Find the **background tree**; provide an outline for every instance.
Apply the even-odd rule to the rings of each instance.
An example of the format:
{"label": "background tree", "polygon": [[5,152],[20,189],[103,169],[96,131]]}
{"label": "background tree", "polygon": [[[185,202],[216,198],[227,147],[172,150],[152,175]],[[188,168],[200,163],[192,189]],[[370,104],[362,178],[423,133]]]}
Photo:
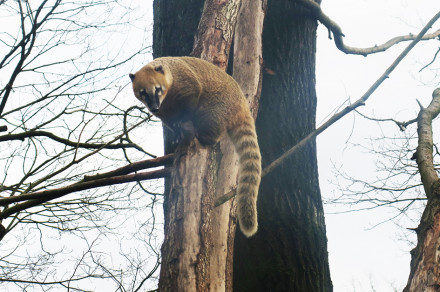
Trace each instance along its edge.
{"label": "background tree", "polygon": [[[124,1],[83,1],[79,3],[63,1],[1,1],[0,6],[1,21],[9,24],[3,27],[0,37],[0,125],[3,129],[0,136],[1,200],[1,232],[0,281],[12,283],[6,289],[27,290],[42,289],[46,291],[63,287],[81,290],[93,290],[97,287],[117,287],[135,291],[151,280],[159,265],[158,243],[151,234],[157,223],[155,214],[159,198],[156,193],[160,185],[150,184],[134,184],[82,192],[80,196],[68,196],[49,201],[61,195],[60,188],[80,181],[84,176],[106,171],[131,162],[152,157],[152,149],[144,149],[139,145],[148,140],[143,133],[149,129],[144,124],[151,116],[138,106],[126,108],[122,91],[129,82],[126,75],[136,64],[144,62],[148,52],[145,14],[138,13]],[[118,236],[120,230],[128,231],[125,238]],[[138,125],[143,125],[142,133],[133,131]],[[145,197],[144,190],[148,190],[151,195]],[[27,195],[35,197],[24,200]]]}
{"label": "background tree", "polygon": [[[436,272],[438,268],[435,249],[439,246],[432,240],[438,238],[438,210],[440,206],[436,197],[438,190],[437,157],[439,152],[432,150],[437,148],[433,138],[433,120],[438,116],[439,108],[440,89],[436,89],[433,93],[433,98],[429,106],[425,109],[420,103],[420,111],[418,117],[407,122],[402,122],[392,119],[384,119],[366,118],[380,123],[389,122],[395,123],[402,132],[401,139],[384,137],[373,144],[383,151],[375,150],[374,155],[382,157],[382,161],[376,165],[379,171],[377,181],[368,181],[347,176],[344,172],[340,174],[344,181],[349,183],[349,187],[335,202],[341,204],[354,205],[357,210],[362,210],[381,207],[392,207],[394,211],[387,220],[396,220],[396,218],[406,217],[410,219],[414,228],[408,228],[409,232],[417,234],[417,241],[410,244],[414,247],[411,253],[411,262],[409,280],[403,291],[418,291],[435,289],[439,282]],[[417,125],[417,136],[412,135],[416,127]],[[382,148],[386,143],[386,148]],[[407,227],[401,223],[402,227]]]}
{"label": "background tree", "polygon": [[419,224],[416,230],[417,236],[417,246],[412,250],[411,269],[409,279],[404,291],[412,292],[424,290],[427,291],[435,291],[440,285],[438,254],[437,256],[439,246],[438,239],[440,236],[440,204],[438,196],[440,193],[440,180],[437,172],[434,166],[433,149],[433,136],[432,121],[437,117],[440,112],[440,87],[432,93],[433,100],[426,109],[422,107],[418,116],[418,145],[415,157],[427,199],[427,203]]}

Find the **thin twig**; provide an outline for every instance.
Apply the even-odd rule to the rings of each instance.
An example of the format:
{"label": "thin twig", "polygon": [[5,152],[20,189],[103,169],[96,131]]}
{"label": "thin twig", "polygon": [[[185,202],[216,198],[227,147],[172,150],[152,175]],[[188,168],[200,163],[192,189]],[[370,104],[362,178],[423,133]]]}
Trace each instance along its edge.
{"label": "thin twig", "polygon": [[354,111],[366,119],[373,121],[382,122],[394,122],[398,127],[400,131],[405,131],[409,125],[417,122],[417,118],[415,118],[405,122],[401,122],[390,118],[380,119],[376,118],[372,118],[365,115],[356,110]]}
{"label": "thin twig", "polygon": [[432,64],[433,64],[436,59],[438,54],[439,54],[440,50],[440,47],[439,47],[434,56],[431,62],[430,62],[419,70],[419,73],[424,70],[424,69],[428,67]]}

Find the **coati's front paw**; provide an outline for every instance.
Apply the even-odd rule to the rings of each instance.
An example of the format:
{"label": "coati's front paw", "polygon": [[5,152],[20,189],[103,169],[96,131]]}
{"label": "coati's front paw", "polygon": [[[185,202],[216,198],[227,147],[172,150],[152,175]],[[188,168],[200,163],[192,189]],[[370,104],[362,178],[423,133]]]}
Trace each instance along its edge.
{"label": "coati's front paw", "polygon": [[177,144],[181,142],[181,141],[188,142],[192,140],[196,135],[196,131],[195,130],[194,125],[191,121],[187,120],[189,121],[181,121],[174,124],[173,125],[174,135],[172,143]]}
{"label": "coati's front paw", "polygon": [[172,145],[176,146],[177,145],[180,143],[181,139],[180,135],[178,134],[180,133],[174,133],[173,137],[171,141]]}

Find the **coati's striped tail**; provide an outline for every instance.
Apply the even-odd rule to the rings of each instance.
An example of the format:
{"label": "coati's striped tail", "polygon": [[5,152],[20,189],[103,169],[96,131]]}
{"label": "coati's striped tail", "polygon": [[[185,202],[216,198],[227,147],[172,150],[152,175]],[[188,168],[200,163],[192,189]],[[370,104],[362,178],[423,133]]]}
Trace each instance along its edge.
{"label": "coati's striped tail", "polygon": [[237,209],[240,228],[243,234],[247,237],[249,237],[255,234],[258,228],[257,217],[257,205],[256,205],[260,181],[261,179],[261,156],[256,134],[254,122],[250,114],[247,119],[229,130],[229,134],[237,152],[239,157],[239,174],[236,201],[237,199]]}

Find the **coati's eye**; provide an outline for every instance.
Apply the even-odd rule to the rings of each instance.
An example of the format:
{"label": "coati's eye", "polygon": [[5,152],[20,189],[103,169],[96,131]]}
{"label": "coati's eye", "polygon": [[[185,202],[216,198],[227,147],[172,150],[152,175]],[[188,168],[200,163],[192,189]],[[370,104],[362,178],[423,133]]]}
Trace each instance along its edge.
{"label": "coati's eye", "polygon": [[157,96],[161,96],[163,92],[162,88],[160,87],[156,87],[155,91],[155,95]]}
{"label": "coati's eye", "polygon": [[145,99],[149,98],[148,97],[148,95],[145,89],[140,89],[139,94],[139,95]]}

